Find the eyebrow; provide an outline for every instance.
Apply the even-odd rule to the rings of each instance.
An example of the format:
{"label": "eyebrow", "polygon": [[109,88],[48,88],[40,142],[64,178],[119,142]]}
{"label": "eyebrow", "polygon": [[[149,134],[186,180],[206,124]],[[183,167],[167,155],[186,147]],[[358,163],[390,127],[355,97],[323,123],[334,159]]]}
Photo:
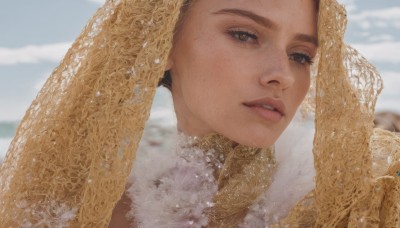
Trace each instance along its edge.
{"label": "eyebrow", "polygon": [[248,18],[265,27],[269,28],[273,30],[278,30],[279,26],[275,23],[269,19],[258,15],[250,11],[243,10],[239,9],[222,9],[212,14],[227,14],[236,15]]}
{"label": "eyebrow", "polygon": [[[271,20],[269,19],[256,14],[250,11],[240,9],[236,9],[235,8],[231,9],[223,9],[213,13],[214,14],[227,14],[236,15],[248,18],[263,26],[268,28],[272,30],[278,30],[279,26]],[[317,47],[319,46],[318,39],[314,36],[309,35],[305,34],[296,34],[294,38],[296,40],[311,43]]]}
{"label": "eyebrow", "polygon": [[312,36],[304,34],[299,34],[295,35],[294,39],[300,41],[311,43],[317,47],[319,46],[319,44],[318,39],[314,36]]}

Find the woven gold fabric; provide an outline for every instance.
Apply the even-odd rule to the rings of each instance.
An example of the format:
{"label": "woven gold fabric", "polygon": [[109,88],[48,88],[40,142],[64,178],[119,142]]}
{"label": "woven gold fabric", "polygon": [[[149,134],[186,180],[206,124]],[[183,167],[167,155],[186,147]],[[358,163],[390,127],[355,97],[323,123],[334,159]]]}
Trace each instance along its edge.
{"label": "woven gold fabric", "polygon": [[373,130],[374,109],[377,97],[382,88],[382,82],[375,68],[368,63],[358,52],[343,43],[343,39],[346,23],[346,13],[342,6],[333,0],[324,0],[320,4],[319,27],[320,55],[318,73],[316,84],[316,98],[315,121],[316,129],[314,143],[314,163],[316,171],[316,189],[305,197],[291,212],[288,217],[274,227],[288,226],[293,227],[400,227],[400,162],[400,139],[392,133],[382,130]]}
{"label": "woven gold fabric", "polygon": [[[288,217],[273,226],[274,228],[287,226],[294,227],[400,227],[400,150],[400,138],[393,133],[383,130],[375,129],[369,142],[372,150],[371,158],[372,160],[371,173],[372,177],[368,177],[364,179],[370,185],[360,191],[364,194],[358,198],[353,199],[351,204],[345,206],[342,211],[335,210],[333,211],[322,211],[332,214],[327,217],[327,221],[316,223],[321,215],[320,208],[326,207],[323,202],[317,205],[315,190],[311,192],[293,208]],[[340,199],[341,195],[337,194],[331,197],[337,199],[337,203],[341,203]],[[354,169],[358,170],[357,167],[350,167],[347,169]],[[325,181],[324,184],[327,185],[331,182]],[[317,185],[317,189],[321,185]]]}
{"label": "woven gold fabric", "polygon": [[[90,21],[44,86],[23,119],[0,170],[0,227],[36,226],[41,227],[107,227],[114,206],[123,192],[126,179],[130,171],[159,78],[163,75],[166,61],[172,42],[173,32],[183,0],[108,0]],[[383,131],[373,132],[373,116],[375,103],[382,86],[381,80],[375,69],[353,49],[344,45],[343,38],[346,21],[345,10],[334,0],[321,0],[319,14],[319,62],[316,80],[315,104],[316,132],[314,147],[316,178],[316,189],[301,201],[278,226],[301,227],[399,227],[400,177],[399,150],[400,140],[391,134]],[[227,156],[223,173],[239,173],[234,170],[239,166],[241,175],[232,175],[227,179],[221,173],[220,187],[215,199],[215,209],[209,213],[213,226],[236,225],[242,216],[237,216],[268,186],[270,174],[267,167],[262,168],[270,156],[260,157],[250,153]],[[248,185],[242,183],[257,183],[256,190],[248,197],[240,197],[249,193]],[[240,160],[242,156],[253,156],[250,160]],[[256,174],[255,167],[261,169]]]}
{"label": "woven gold fabric", "polygon": [[[232,144],[232,141],[218,134],[213,134],[205,137],[202,137],[196,145],[204,151],[214,150],[214,153],[222,155],[222,159],[223,166],[219,168],[215,167],[215,177],[218,187],[218,191],[214,198],[215,205],[207,212],[209,216],[211,227],[233,227],[241,222],[247,213],[249,207],[257,201],[258,197],[266,191],[271,183],[276,166],[276,162],[272,148],[264,149],[255,148]],[[212,161],[210,163],[217,163]]]}
{"label": "woven gold fabric", "polygon": [[[374,84],[379,80],[379,76],[374,69],[369,67],[367,62],[355,62],[360,59],[355,51],[347,49],[343,42],[343,38],[346,24],[345,11],[336,1],[328,0],[321,2],[321,9],[327,8],[332,9],[321,11],[319,17],[319,36],[321,53],[317,79],[315,122],[317,131],[314,142],[314,153],[316,173],[316,198],[318,217],[316,226],[326,226],[335,227],[342,223],[344,217],[348,214],[349,206],[357,202],[366,195],[370,188],[372,175],[371,168],[371,153],[368,142],[372,132],[374,108],[376,100],[376,94],[372,93],[381,88]],[[350,58],[350,62],[346,62],[346,57]],[[355,71],[349,76],[348,71]]]}
{"label": "woven gold fabric", "polygon": [[181,1],[122,0],[118,1],[109,0],[94,16],[74,43],[59,66],[55,70],[45,84],[25,115],[7,154],[0,171],[0,227],[18,227],[34,225],[41,227],[59,227],[67,223],[71,227],[107,227],[113,208],[124,190],[126,179],[130,172],[136,149],[140,139],[145,122],[148,117],[156,86],[164,71],[167,57],[172,43],[173,32],[179,13]]}

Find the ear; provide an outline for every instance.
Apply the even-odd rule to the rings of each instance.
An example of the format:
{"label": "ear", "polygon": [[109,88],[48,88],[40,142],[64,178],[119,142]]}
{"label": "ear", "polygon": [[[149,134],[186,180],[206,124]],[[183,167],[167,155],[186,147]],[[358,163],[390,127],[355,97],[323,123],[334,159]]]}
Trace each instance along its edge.
{"label": "ear", "polygon": [[173,62],[171,58],[169,57],[168,57],[166,66],[165,67],[165,71],[169,71],[172,67],[173,66]]}
{"label": "ear", "polygon": [[173,64],[172,56],[171,56],[172,54],[172,50],[168,56],[167,62],[165,67],[165,71],[168,71],[172,68]]}

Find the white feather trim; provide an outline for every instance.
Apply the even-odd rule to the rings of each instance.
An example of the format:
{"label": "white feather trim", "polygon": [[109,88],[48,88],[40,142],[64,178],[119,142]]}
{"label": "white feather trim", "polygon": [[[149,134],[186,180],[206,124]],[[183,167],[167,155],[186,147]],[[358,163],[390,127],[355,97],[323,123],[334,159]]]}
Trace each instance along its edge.
{"label": "white feather trim", "polygon": [[[130,216],[134,216],[136,221],[140,221],[138,225],[141,227],[157,227],[161,228],[174,227],[196,227],[200,228],[208,225],[208,220],[207,216],[204,212],[206,208],[213,206],[212,199],[217,190],[217,186],[213,174],[212,164],[209,164],[207,156],[214,153],[205,153],[199,149],[195,148],[183,148],[180,143],[172,152],[147,151],[147,155],[137,163],[134,171],[132,187],[127,190],[133,200],[134,208]],[[186,141],[185,137],[181,137]]]}
{"label": "white feather trim", "polygon": [[[132,180],[134,184],[127,192],[133,200],[133,209],[128,216],[133,216],[135,221],[139,221],[140,227],[201,227],[209,224],[203,210],[213,205],[212,200],[217,188],[213,175],[213,164],[208,164],[208,157],[213,155],[212,150],[207,153],[198,149],[184,147],[189,137],[176,137],[176,131],[171,127],[158,127],[150,123],[144,134],[134,167]],[[250,209],[241,226],[247,228],[267,227],[287,215],[291,208],[310,191],[314,188],[314,173],[312,149],[313,129],[311,122],[294,121],[279,139],[276,145],[276,151],[277,169],[270,187]],[[171,147],[171,142],[178,142],[175,148]]]}
{"label": "white feather trim", "polygon": [[248,214],[245,218],[242,227],[266,227],[277,222],[282,218],[286,217],[295,204],[311,191],[315,186],[314,180],[315,172],[313,164],[312,143],[314,132],[311,121],[304,121],[294,120],[285,131],[276,144],[275,154],[277,162],[277,169],[274,176],[274,180],[265,194],[260,198],[259,202],[253,205],[250,209]]}

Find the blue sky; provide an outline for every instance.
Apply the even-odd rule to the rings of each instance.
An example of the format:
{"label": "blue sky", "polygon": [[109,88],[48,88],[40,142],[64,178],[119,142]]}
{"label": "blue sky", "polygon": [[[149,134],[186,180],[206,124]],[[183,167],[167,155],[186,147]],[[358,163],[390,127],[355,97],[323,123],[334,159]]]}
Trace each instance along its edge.
{"label": "blue sky", "polygon": [[[1,33],[0,40],[0,121],[9,120],[19,120],[23,115],[45,80],[64,55],[69,46],[78,35],[86,22],[103,1],[99,0],[15,0],[2,2],[0,9],[0,29]],[[348,32],[345,39],[355,47],[371,61],[375,64],[382,74],[386,87],[378,103],[377,110],[392,110],[400,112],[400,106],[398,101],[400,97],[400,56],[399,52],[400,48],[400,0],[341,0],[348,8],[349,21]]]}
{"label": "blue sky", "polygon": [[37,0],[33,1],[25,0],[15,0],[11,1],[3,1],[0,10],[0,29],[1,33],[0,40],[0,121],[5,120],[19,120],[34,98],[45,79],[57,65],[65,53],[72,42],[79,34],[86,22],[100,5],[99,2],[86,0]]}

